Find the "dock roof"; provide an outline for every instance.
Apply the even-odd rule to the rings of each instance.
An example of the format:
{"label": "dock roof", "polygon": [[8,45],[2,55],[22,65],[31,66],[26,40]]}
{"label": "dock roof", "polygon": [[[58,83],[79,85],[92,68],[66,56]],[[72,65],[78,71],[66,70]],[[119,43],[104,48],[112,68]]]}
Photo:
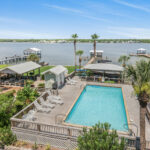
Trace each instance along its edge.
{"label": "dock roof", "polygon": [[41,67],[40,65],[34,62],[30,61],[29,62],[25,62],[25,63],[18,64],[11,66],[5,68],[1,70],[0,71],[0,72],[4,73],[2,72],[7,73],[9,70],[10,75],[11,73],[14,74],[19,74],[20,75],[31,71],[37,69]]}
{"label": "dock roof", "polygon": [[117,72],[122,72],[123,71],[123,67],[113,64],[101,63],[97,63],[99,64],[89,64],[84,67],[84,69],[96,71],[102,71]]}

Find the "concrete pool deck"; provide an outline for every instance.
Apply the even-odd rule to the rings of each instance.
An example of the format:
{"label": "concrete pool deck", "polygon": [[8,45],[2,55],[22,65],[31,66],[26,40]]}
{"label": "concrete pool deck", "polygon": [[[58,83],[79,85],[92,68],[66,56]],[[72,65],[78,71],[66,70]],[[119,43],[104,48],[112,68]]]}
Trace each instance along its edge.
{"label": "concrete pool deck", "polygon": [[[70,109],[73,105],[76,99],[77,99],[81,92],[85,84],[98,85],[109,86],[118,87],[122,87],[123,90],[124,100],[126,104],[128,118],[130,129],[132,129],[136,136],[138,135],[138,136],[140,135],[139,120],[139,104],[135,97],[133,89],[131,85],[119,84],[110,84],[94,82],[81,81],[78,77],[74,77],[74,80],[76,80],[79,82],[75,85],[66,85],[61,89],[59,89],[59,96],[61,96],[64,102],[64,104],[63,105],[59,105],[57,104],[53,110],[49,113],[41,113],[37,112],[35,115],[37,119],[36,122],[48,124],[62,124],[63,119],[65,118],[68,113]],[[150,140],[150,125],[146,119],[146,139],[149,140]]]}

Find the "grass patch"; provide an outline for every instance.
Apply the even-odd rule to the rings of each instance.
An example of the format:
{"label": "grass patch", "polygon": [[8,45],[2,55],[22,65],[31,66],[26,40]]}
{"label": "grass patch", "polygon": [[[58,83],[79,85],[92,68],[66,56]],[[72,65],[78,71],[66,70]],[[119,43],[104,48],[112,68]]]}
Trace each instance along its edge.
{"label": "grass patch", "polygon": [[2,69],[8,67],[10,65],[0,65],[0,69]]}

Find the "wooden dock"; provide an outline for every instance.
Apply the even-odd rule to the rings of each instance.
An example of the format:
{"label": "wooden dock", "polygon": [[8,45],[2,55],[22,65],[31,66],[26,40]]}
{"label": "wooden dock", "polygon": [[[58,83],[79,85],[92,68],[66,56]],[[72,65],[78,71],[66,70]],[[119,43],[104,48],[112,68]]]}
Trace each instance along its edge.
{"label": "wooden dock", "polygon": [[16,64],[20,62],[24,62],[28,59],[27,58],[26,56],[19,56],[15,55],[11,57],[6,57],[0,60],[0,64]]}
{"label": "wooden dock", "polygon": [[134,54],[132,53],[128,55],[133,56],[143,57],[150,58],[150,54]]}

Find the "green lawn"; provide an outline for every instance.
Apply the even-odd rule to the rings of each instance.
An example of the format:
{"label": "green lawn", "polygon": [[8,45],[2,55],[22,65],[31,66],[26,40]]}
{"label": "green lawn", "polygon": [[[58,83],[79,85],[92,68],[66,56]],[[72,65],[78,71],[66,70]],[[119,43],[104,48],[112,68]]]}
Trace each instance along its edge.
{"label": "green lawn", "polygon": [[2,69],[9,66],[10,65],[0,65],[0,69]]}

